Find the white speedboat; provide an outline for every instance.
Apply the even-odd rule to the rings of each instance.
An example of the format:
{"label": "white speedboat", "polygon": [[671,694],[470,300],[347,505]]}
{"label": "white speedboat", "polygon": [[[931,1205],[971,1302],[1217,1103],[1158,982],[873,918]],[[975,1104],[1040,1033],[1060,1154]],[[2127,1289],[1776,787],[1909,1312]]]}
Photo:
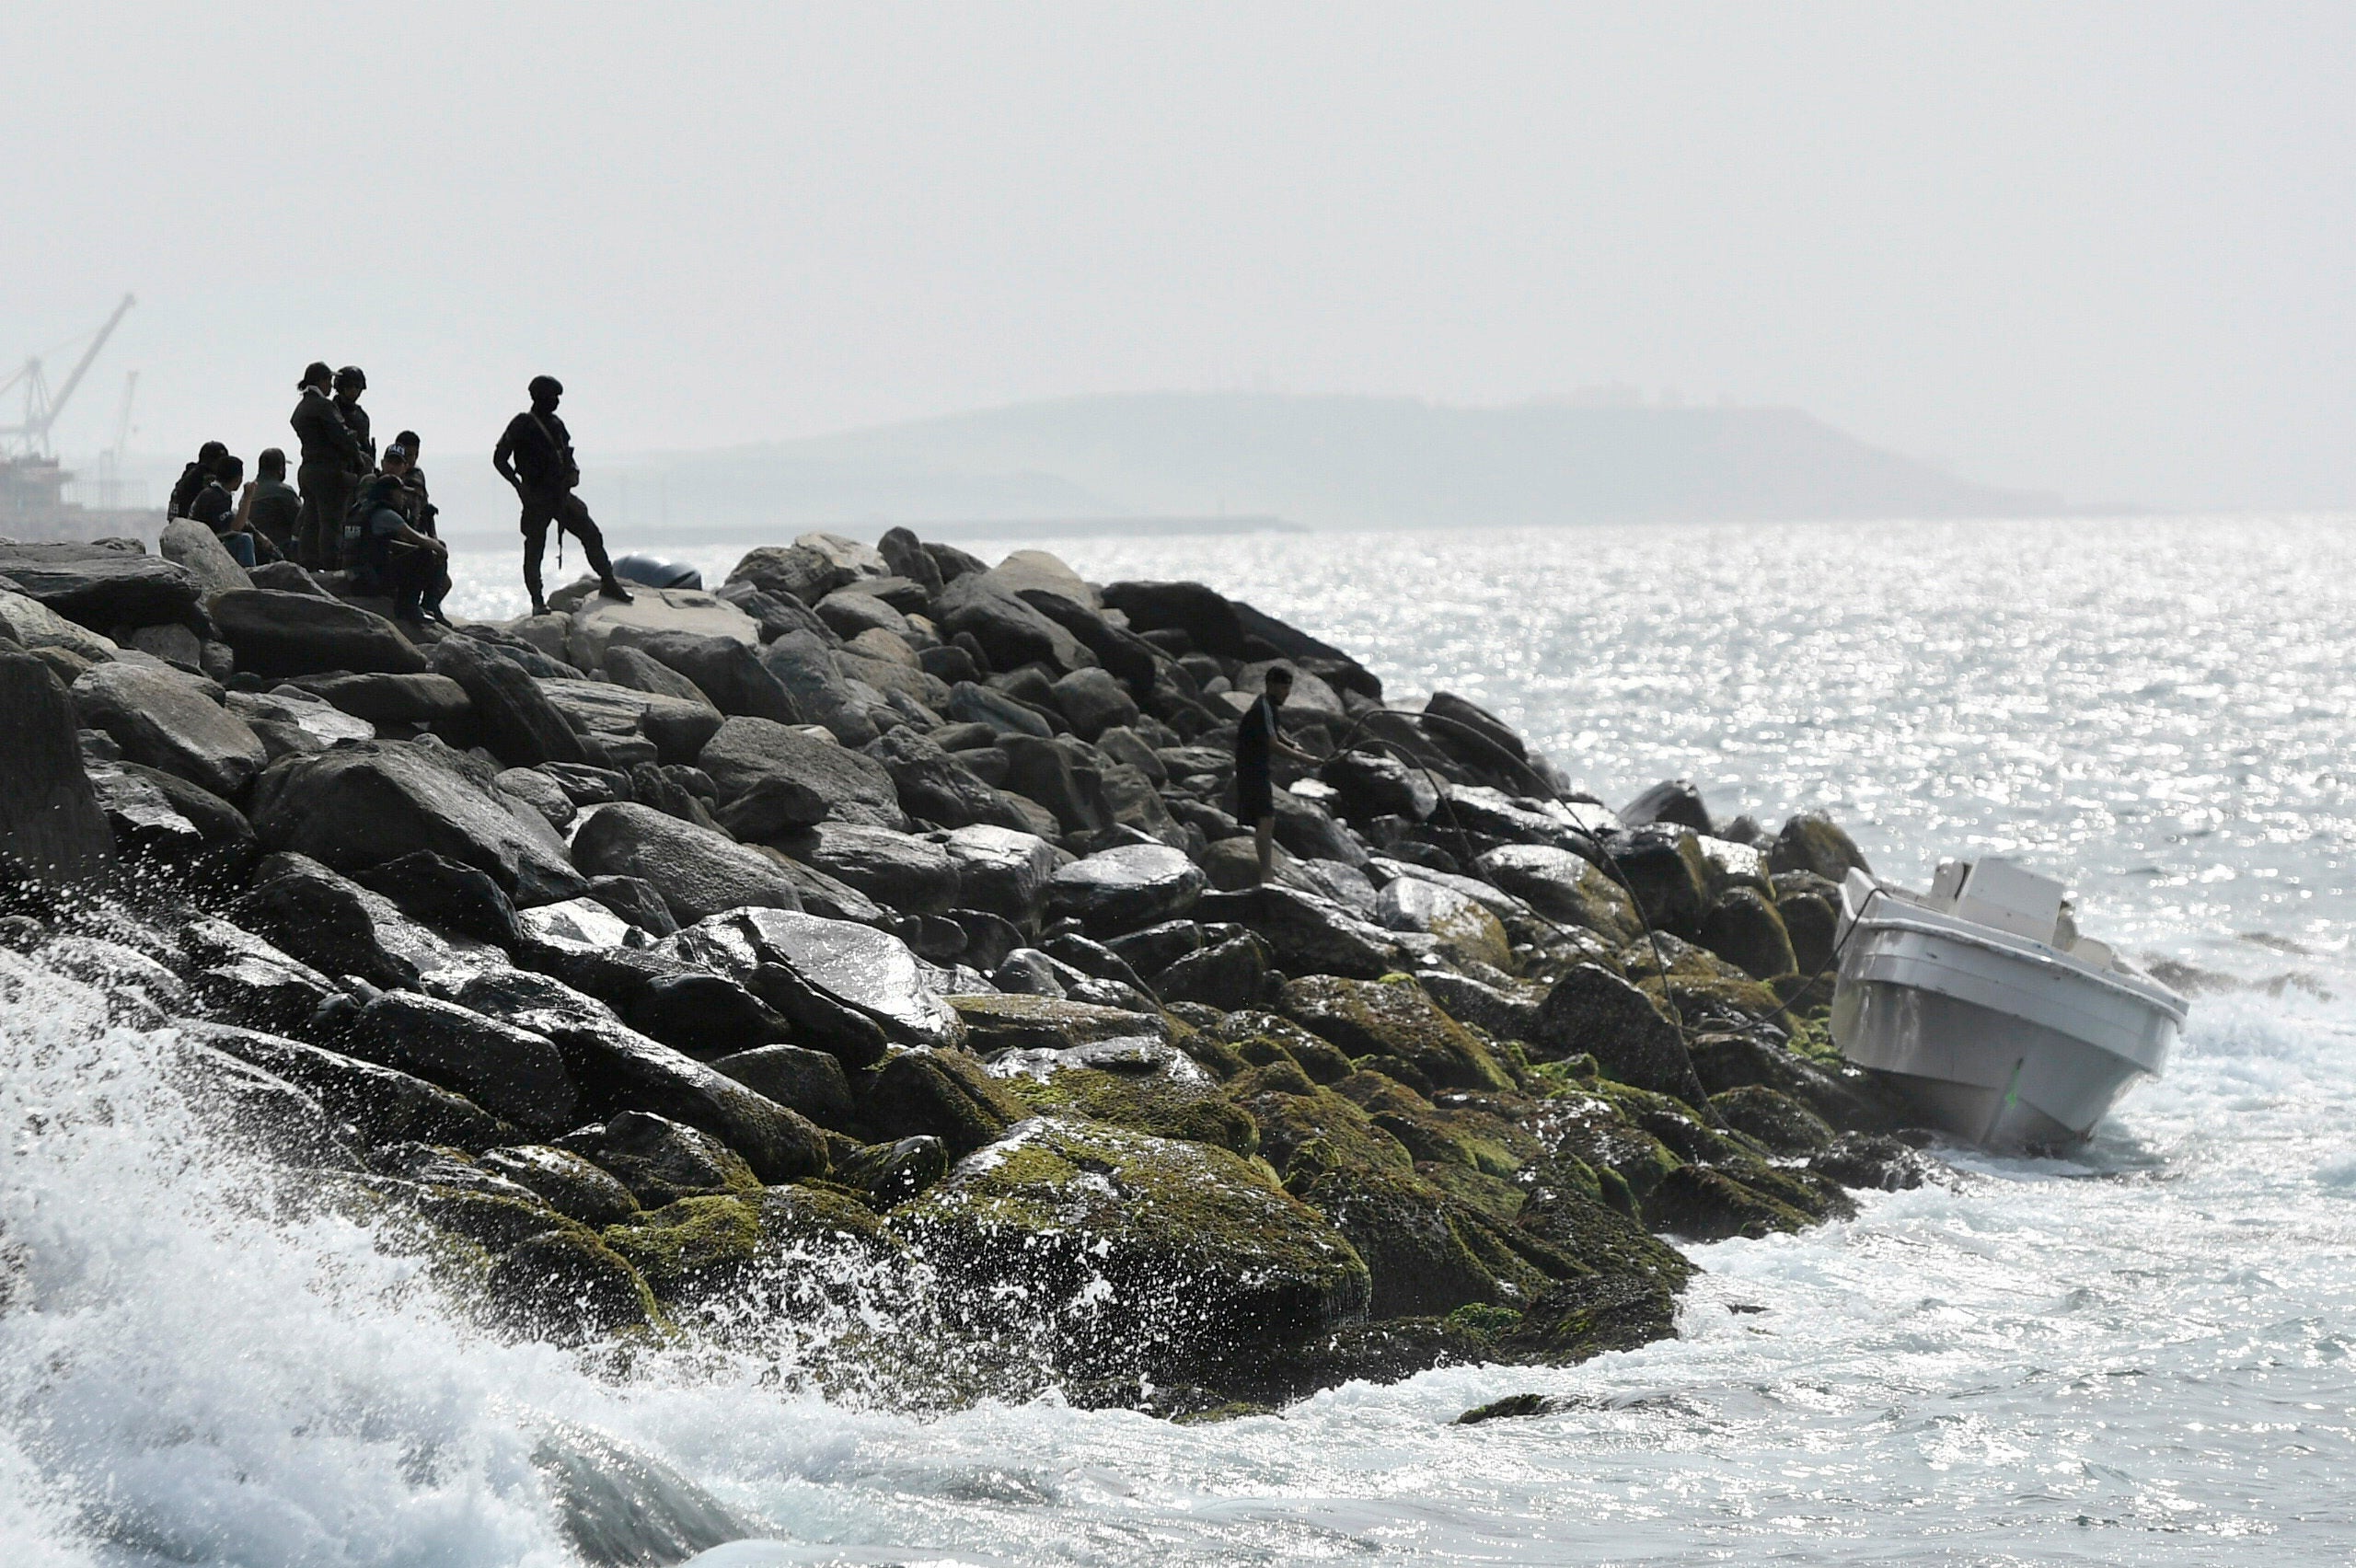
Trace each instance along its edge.
{"label": "white speedboat", "polygon": [[2063,903],[2064,886],[2002,859],[1942,863],[1931,894],[1913,894],[1853,870],[1842,890],[1841,961],[1831,1015],[1831,1034],[1848,1060],[1876,1074],[1918,1111],[1926,1124],[1965,1140],[2000,1150],[2057,1150],[2082,1144],[2118,1099],[2140,1078],[2159,1075],[2189,1010],[2186,998],[2128,966],[2101,942],[2077,935]]}

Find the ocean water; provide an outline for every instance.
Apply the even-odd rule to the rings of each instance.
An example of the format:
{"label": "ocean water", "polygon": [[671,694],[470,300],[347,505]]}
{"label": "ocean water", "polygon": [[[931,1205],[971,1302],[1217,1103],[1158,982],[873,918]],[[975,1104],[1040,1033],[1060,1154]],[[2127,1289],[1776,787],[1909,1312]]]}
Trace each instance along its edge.
{"label": "ocean water", "polygon": [[[2075,1159],[1996,1159],[1949,1150],[1950,1177],[1913,1193],[1862,1195],[1858,1219],[1803,1235],[1703,1247],[1676,1340],[1569,1369],[1461,1368],[1326,1392],[1275,1415],[1188,1427],[1040,1400],[945,1412],[905,1409],[887,1383],[816,1392],[817,1343],[631,1362],[495,1343],[447,1309],[432,1282],[364,1228],[311,1211],[208,1139],[167,1079],[169,1042],[110,1023],[104,993],[0,956],[0,1557],[9,1563],[562,1563],[569,1555],[530,1454],[551,1427],[590,1427],[677,1468],[767,1531],[704,1563],[2346,1562],[2356,1541],[2356,1008],[2348,956],[2356,532],[2335,517],[1454,533],[1064,542],[1057,548],[1089,574],[1200,577],[1360,654],[1403,696],[1445,686],[1495,707],[1610,801],[1664,776],[1692,777],[1720,813],[1833,810],[1884,870],[1913,881],[1955,851],[2013,852],[2071,879],[2092,933],[2215,973],[2166,1079],[2138,1090]],[[508,608],[510,560],[462,556],[457,609]],[[1568,1397],[1561,1414],[1458,1427],[1467,1407],[1526,1390]],[[717,578],[735,551],[669,545]]]}

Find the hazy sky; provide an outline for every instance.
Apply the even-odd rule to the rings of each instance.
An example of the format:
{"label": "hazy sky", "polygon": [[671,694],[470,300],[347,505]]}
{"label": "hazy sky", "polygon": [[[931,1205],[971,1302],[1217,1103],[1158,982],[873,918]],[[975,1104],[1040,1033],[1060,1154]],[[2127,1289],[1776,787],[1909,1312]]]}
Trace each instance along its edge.
{"label": "hazy sky", "polygon": [[125,368],[142,371],[136,448],[180,450],[217,433],[245,453],[283,439],[298,368],[314,356],[366,366],[380,430],[413,422],[445,462],[486,449],[533,372],[558,373],[585,452],[725,444],[1068,392],[1254,386],[1503,403],[1620,381],[1698,400],[1787,404],[1981,479],[2179,505],[2356,503],[2356,5],[2224,4],[1205,5],[133,6],[10,0],[1,29],[0,363],[98,322],[125,289],[141,300],[60,432],[72,451],[109,440]]}

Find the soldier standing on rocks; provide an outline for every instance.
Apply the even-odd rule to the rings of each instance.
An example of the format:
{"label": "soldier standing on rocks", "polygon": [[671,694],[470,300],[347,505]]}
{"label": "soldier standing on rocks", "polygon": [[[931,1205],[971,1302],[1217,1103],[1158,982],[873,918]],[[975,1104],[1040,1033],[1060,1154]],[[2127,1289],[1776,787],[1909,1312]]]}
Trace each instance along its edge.
{"label": "soldier standing on rocks", "polygon": [[289,421],[300,442],[297,478],[302,502],[297,528],[296,560],[306,569],[324,570],[336,566],[341,546],[341,536],[355,483],[374,466],[329,391],[334,376],[324,361],[307,366],[298,386],[302,398]]}
{"label": "soldier standing on rocks", "polygon": [[521,525],[524,537],[524,575],[534,616],[547,613],[540,570],[550,526],[578,537],[605,596],[628,604],[632,598],[616,578],[600,531],[575,491],[581,477],[567,428],[555,412],[563,389],[555,377],[539,375],[527,385],[532,407],[511,421],[493,453],[494,468],[515,489],[522,503]]}
{"label": "soldier standing on rocks", "polygon": [[1281,664],[1272,666],[1265,672],[1264,692],[1241,719],[1236,737],[1236,775],[1240,818],[1253,825],[1258,865],[1258,882],[1265,885],[1273,872],[1275,809],[1273,801],[1272,752],[1280,751],[1295,761],[1312,764],[1318,759],[1286,741],[1281,734],[1278,714],[1293,686],[1292,671]]}

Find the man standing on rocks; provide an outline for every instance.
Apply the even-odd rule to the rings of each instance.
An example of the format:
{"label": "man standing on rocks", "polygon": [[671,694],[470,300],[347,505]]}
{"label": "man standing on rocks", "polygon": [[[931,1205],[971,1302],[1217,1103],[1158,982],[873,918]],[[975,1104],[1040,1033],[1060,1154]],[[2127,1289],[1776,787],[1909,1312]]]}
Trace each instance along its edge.
{"label": "man standing on rocks", "polygon": [[1253,824],[1257,856],[1259,883],[1265,884],[1273,871],[1275,809],[1273,801],[1272,752],[1280,751],[1293,760],[1314,765],[1316,757],[1287,742],[1281,735],[1278,714],[1293,686],[1292,672],[1280,663],[1266,670],[1263,694],[1244,714],[1239,725],[1236,742],[1236,775],[1240,818]]}
{"label": "man standing on rocks", "polygon": [[555,412],[563,389],[555,377],[539,375],[527,385],[532,407],[511,421],[493,452],[494,467],[516,490],[522,504],[525,579],[534,616],[547,614],[541,571],[547,536],[552,525],[579,538],[591,568],[598,576],[603,595],[629,604],[632,598],[616,578],[600,531],[575,491],[581,477],[567,428]]}
{"label": "man standing on rocks", "polygon": [[330,393],[333,375],[325,362],[313,362],[297,385],[302,397],[289,421],[299,440],[297,478],[302,500],[295,558],[306,569],[323,570],[335,566],[341,531],[356,478],[372,467]]}

